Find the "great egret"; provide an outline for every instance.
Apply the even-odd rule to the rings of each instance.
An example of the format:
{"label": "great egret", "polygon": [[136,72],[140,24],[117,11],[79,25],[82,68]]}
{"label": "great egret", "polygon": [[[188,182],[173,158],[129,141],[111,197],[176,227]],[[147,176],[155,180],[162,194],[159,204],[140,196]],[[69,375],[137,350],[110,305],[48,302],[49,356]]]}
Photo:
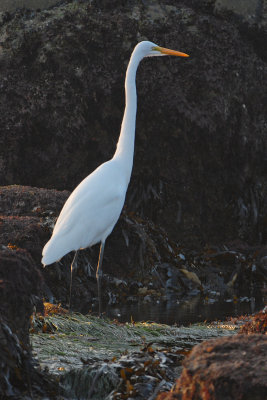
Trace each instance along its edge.
{"label": "great egret", "polygon": [[102,263],[106,238],[110,235],[121,213],[124,204],[126,192],[130,179],[133,163],[136,118],[137,102],[136,85],[135,81],[137,68],[140,62],[144,57],[169,55],[187,57],[187,54],[161,47],[149,41],[142,41],[135,47],[130,59],[126,73],[125,88],[126,104],[120,134],[115,153],[112,159],[102,164],[81,182],[71,194],[63,207],[55,225],[52,236],[43,249],[43,254],[42,262],[44,266],[51,264],[59,260],[67,253],[75,251],[74,259],[71,265],[71,282],[72,280],[72,271],[77,255],[78,250],[86,248],[100,242],[100,249],[96,275],[98,287],[99,313],[101,313],[101,291]]}

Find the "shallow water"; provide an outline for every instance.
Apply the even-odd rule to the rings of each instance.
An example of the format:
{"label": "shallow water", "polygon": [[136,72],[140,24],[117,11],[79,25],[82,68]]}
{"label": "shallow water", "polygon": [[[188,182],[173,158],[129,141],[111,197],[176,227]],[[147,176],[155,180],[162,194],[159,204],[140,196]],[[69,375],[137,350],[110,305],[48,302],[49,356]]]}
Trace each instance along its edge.
{"label": "shallow water", "polygon": [[171,325],[175,324],[182,325],[188,325],[192,323],[207,321],[224,320],[230,316],[234,317],[246,314],[251,314],[258,311],[264,307],[264,300],[261,295],[259,298],[251,297],[242,297],[237,299],[227,298],[216,301],[206,300],[198,296],[187,301],[181,302],[172,302],[158,303],[152,302],[146,303],[142,302],[128,305],[117,306],[106,306],[105,313],[110,318],[116,318],[119,322],[136,321],[151,321]]}

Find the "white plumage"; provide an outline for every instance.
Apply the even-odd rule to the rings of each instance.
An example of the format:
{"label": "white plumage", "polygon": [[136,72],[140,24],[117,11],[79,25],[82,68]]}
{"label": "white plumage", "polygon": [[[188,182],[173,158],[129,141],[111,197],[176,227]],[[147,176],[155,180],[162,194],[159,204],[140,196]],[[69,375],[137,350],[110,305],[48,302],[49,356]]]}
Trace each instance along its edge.
{"label": "white plumage", "polygon": [[147,56],[154,56],[171,55],[187,57],[187,54],[163,48],[151,42],[145,41],[138,44],[133,52],[127,69],[125,83],[126,105],[119,139],[116,151],[112,159],[101,165],[78,185],[67,200],[57,220],[52,236],[43,249],[42,263],[46,266],[57,261],[70,251],[76,251],[75,258],[77,251],[101,242],[97,274],[99,298],[100,305],[100,285],[101,269],[105,240],[112,231],[119,217],[123,207],[132,169],[133,161],[137,102],[136,87],[135,81],[137,68],[141,60]]}
{"label": "white plumage", "polygon": [[66,202],[58,218],[51,238],[44,248],[42,263],[46,265],[50,264],[60,259],[67,253],[73,250],[83,249],[105,240],[108,235],[110,234],[120,215],[124,202],[128,184],[122,173],[119,162],[113,159],[99,167],[81,182],[72,193]]}

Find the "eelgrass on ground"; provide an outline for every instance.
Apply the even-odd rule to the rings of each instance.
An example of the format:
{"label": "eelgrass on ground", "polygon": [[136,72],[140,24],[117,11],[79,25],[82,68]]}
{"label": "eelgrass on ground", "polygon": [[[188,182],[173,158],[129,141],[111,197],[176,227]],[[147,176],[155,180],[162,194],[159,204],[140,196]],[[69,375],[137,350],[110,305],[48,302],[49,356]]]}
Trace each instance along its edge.
{"label": "eelgrass on ground", "polygon": [[59,314],[48,315],[44,317],[36,315],[33,319],[31,339],[34,353],[42,367],[48,367],[51,373],[61,373],[69,370],[73,368],[80,368],[83,364],[82,359],[105,360],[120,356],[125,353],[130,353],[149,345],[158,348],[172,348],[174,352],[190,348],[194,345],[208,339],[233,334],[231,330],[225,329],[218,327],[210,327],[204,324],[199,324],[186,327],[170,326],[151,322],[123,323],[105,318],[101,318],[91,315],[84,315],[76,313],[65,313]]}

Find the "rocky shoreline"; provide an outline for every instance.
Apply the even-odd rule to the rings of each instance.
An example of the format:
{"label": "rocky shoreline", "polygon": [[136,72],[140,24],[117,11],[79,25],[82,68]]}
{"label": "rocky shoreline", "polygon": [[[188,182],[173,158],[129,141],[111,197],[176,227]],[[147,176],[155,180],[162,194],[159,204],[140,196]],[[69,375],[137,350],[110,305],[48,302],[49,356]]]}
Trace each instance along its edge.
{"label": "rocky shoreline", "polygon": [[[77,378],[80,383],[85,376],[70,372],[64,384],[38,365],[32,353],[29,331],[40,321],[45,342],[65,333],[56,331],[52,315],[44,317],[43,299],[68,306],[70,254],[51,267],[43,269],[40,262],[42,248],[50,236],[56,217],[72,189],[98,165],[112,156],[118,136],[124,104],[123,78],[129,55],[137,41],[148,39],[190,54],[187,64],[168,60],[154,64],[147,60],[137,73],[138,111],[134,170],[123,213],[105,247],[103,289],[106,301],[123,304],[127,302],[181,300],[198,295],[211,301],[225,295],[237,299],[241,296],[266,296],[267,248],[266,111],[266,6],[260,1],[247,2],[243,8],[224,0],[199,2],[192,0],[175,1],[117,2],[112,7],[108,1],[60,1],[57,6],[44,10],[20,9],[0,12],[0,352],[0,397],[18,399],[61,399],[69,397],[65,388]],[[207,341],[194,348],[181,366],[182,352],[174,355],[175,341],[170,344],[171,349],[145,344],[130,356],[119,354],[118,361],[110,359],[105,362],[120,392],[105,392],[106,398],[170,399],[217,399],[233,398],[245,400],[266,398],[266,314],[262,311],[239,335]],[[80,253],[73,284],[73,309],[86,315],[97,301],[95,271],[98,249],[94,248]],[[96,398],[95,382],[104,374],[104,365],[90,357],[84,364],[92,380],[87,398]],[[171,393],[166,392],[175,379],[174,359],[178,359],[181,375]],[[107,320],[106,330],[110,326],[115,331],[116,323]],[[143,375],[150,376],[143,386],[140,380]],[[97,364],[99,375],[90,374]],[[96,327],[100,320],[86,321]],[[218,369],[217,359],[225,362]]]}
{"label": "rocky shoreline", "polygon": [[[18,394],[26,399],[29,394],[36,398],[67,398],[68,389],[71,398],[80,396],[76,384],[88,374],[88,381],[94,388],[92,370],[103,370],[104,366],[102,361],[97,363],[89,357],[85,371],[77,369],[77,362],[73,363],[72,371],[68,372],[59,387],[55,376],[36,368],[29,342],[30,317],[34,310],[43,313],[42,297],[68,305],[69,271],[70,256],[66,256],[61,263],[45,269],[40,266],[40,256],[42,247],[50,234],[56,214],[68,196],[67,192],[16,186],[0,188],[0,201],[2,212],[0,220],[1,225],[0,278],[2,283],[0,287],[1,303],[1,339],[5,349],[14,349],[0,355],[3,368],[2,382],[8,381],[8,385],[3,383],[1,395],[13,397]],[[253,249],[254,259],[251,249],[239,243],[239,249],[221,251],[210,249],[204,253],[184,251],[181,247],[176,248],[174,243],[160,230],[153,225],[124,212],[111,243],[116,248],[116,237],[127,237],[132,247],[139,248],[141,243],[144,247],[144,269],[140,266],[130,278],[122,274],[123,267],[110,268],[119,261],[109,255],[104,274],[103,285],[106,299],[111,292],[114,303],[123,303],[134,299],[141,301],[148,297],[153,301],[171,296],[180,299],[201,293],[207,297],[225,290],[231,297],[241,289],[246,292],[246,285],[257,287],[257,282],[264,279],[264,257],[258,249]],[[97,299],[95,272],[83,265],[93,265],[97,255],[97,248],[95,253],[91,250],[82,252],[77,270],[74,274],[73,287],[73,307],[86,313]],[[150,386],[151,395],[167,389],[166,382],[174,383],[173,378],[156,380],[154,385],[148,385],[147,381],[140,386],[133,371],[128,378],[114,378],[117,383],[108,387],[101,395],[115,392],[116,384],[128,399],[133,393],[140,399],[145,399]],[[54,337],[55,323],[47,320],[41,324],[45,337],[38,346],[37,355],[43,351],[50,336]],[[138,350],[133,361],[124,361],[121,368],[110,366],[106,373],[117,374],[124,368],[134,371],[140,363],[140,354]],[[258,349],[265,346],[265,335],[262,339],[250,337],[251,351],[247,349],[249,354],[256,355],[256,361],[261,363],[267,358],[262,350],[263,361],[252,346],[260,341]],[[265,394],[264,371],[262,377],[257,379],[249,389],[251,393]],[[181,397],[188,381],[183,374],[176,386],[181,399],[196,399],[194,389],[191,397]],[[238,375],[238,383],[242,386],[242,375],[246,381],[248,371],[241,368]],[[140,254],[133,250],[131,262],[140,262]],[[64,336],[63,340],[67,345],[67,354],[72,354],[68,336]],[[148,357],[142,355],[142,362],[155,363]],[[214,390],[211,399],[219,399],[216,391],[221,389],[219,384],[218,389]],[[240,345],[247,340],[244,335],[237,340]],[[19,379],[15,378],[15,368],[20,368]],[[228,342],[222,342],[227,355]],[[60,330],[59,335],[66,335],[67,329]],[[172,363],[165,372],[171,375]],[[154,366],[149,374],[159,373]],[[52,340],[53,353],[58,348]],[[192,327],[192,332],[188,331],[189,338],[195,334]],[[62,362],[58,362],[55,368],[62,368]],[[228,346],[235,349],[236,345],[231,342]],[[224,380],[228,380],[230,376],[225,372]],[[158,360],[158,346],[154,355]],[[157,262],[157,273],[152,273]],[[12,207],[16,215],[10,215]],[[124,399],[119,395],[111,398]],[[211,376],[212,385],[217,385]],[[206,341],[208,348],[213,345]],[[226,390],[231,394],[231,386]],[[24,345],[21,349],[18,340]],[[85,355],[84,349],[79,358]],[[244,394],[247,386],[243,384]],[[198,370],[194,379],[198,379]],[[240,353],[242,358],[243,351],[241,347]],[[122,384],[119,379],[124,379]]]}
{"label": "rocky shoreline", "polygon": [[[171,240],[163,229],[148,221],[124,210],[121,219],[107,242],[104,264],[103,289],[105,302],[111,304],[128,304],[139,300],[152,301],[182,300],[199,295],[209,301],[215,301],[225,296],[235,299],[244,296],[264,296],[264,280],[266,275],[265,254],[265,247],[248,245],[240,241],[234,242],[230,245],[205,247],[202,251],[191,250]],[[0,188],[1,225],[0,240],[6,259],[22,251],[32,260],[32,268],[38,270],[42,280],[42,287],[38,296],[61,303],[67,308],[69,300],[69,290],[71,254],[64,257],[60,262],[50,267],[42,268],[40,258],[43,246],[49,238],[58,214],[69,194],[68,192],[34,188],[14,185]],[[93,248],[79,252],[77,269],[74,273],[72,306],[74,310],[87,313],[97,301],[97,290],[95,274],[98,254],[98,245]]]}

